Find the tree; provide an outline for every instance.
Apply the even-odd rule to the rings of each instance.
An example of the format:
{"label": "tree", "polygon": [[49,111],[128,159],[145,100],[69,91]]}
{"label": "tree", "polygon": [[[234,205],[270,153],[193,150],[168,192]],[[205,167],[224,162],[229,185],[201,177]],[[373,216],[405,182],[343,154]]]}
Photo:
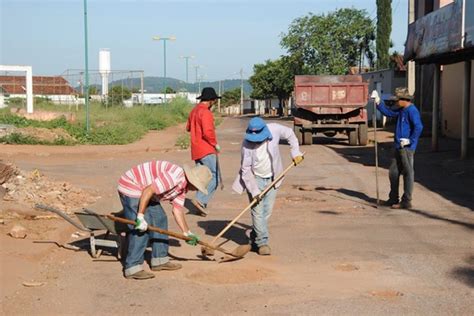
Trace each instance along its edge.
{"label": "tree", "polygon": [[96,95],[98,94],[98,90],[97,86],[93,85],[91,86],[89,86],[89,95]]}
{"label": "tree", "polygon": [[173,94],[177,92],[172,88],[168,86],[167,85],[166,89],[162,90],[162,93]]}
{"label": "tree", "polygon": [[373,56],[373,44],[375,28],[372,21],[365,10],[360,10],[352,8],[344,8],[328,14],[315,15],[311,13],[306,16],[295,19],[291,24],[287,33],[282,35],[281,46],[287,50],[290,57],[297,60],[303,65],[301,70],[305,73],[323,75],[323,74],[340,75],[346,74],[351,66],[357,66],[363,54],[369,59],[369,64]]}
{"label": "tree", "polygon": [[384,69],[390,67],[390,62],[389,49],[391,45],[390,37],[391,33],[392,17],[391,0],[376,0],[377,10],[377,38],[376,43],[377,63],[377,69]]}
{"label": "tree", "polygon": [[222,95],[222,98],[221,102],[224,107],[229,106],[235,104],[240,104],[240,100],[241,96],[240,97],[241,92],[240,88],[233,88],[235,89],[225,91]]}
{"label": "tree", "polygon": [[132,94],[130,90],[126,87],[118,86],[113,86],[110,90],[108,96],[108,104],[111,105],[123,105],[123,100],[125,100],[130,99]]}
{"label": "tree", "polygon": [[263,64],[258,64],[254,65],[254,74],[248,79],[253,89],[251,97],[257,99],[262,99],[279,98],[279,114],[283,114],[283,109],[285,105],[285,101],[289,98],[293,90],[294,82],[294,76],[301,69],[301,65],[297,61],[290,57],[286,56],[282,56],[281,58],[273,61],[268,60]]}

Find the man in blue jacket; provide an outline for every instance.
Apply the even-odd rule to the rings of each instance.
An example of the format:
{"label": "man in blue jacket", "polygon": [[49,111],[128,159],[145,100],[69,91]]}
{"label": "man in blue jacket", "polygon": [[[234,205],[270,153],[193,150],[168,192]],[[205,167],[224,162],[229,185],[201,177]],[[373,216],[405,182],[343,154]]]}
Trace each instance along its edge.
{"label": "man in blue jacket", "polygon": [[[416,107],[412,102],[413,96],[411,96],[406,88],[396,88],[395,97],[399,108],[394,110],[386,106],[376,90],[372,92],[371,97],[377,105],[377,108],[384,116],[397,118],[394,140],[395,149],[389,170],[389,176],[391,188],[389,198],[384,205],[397,209],[409,209],[413,206],[411,205],[414,181],[414,155],[423,127],[419,112]],[[399,176],[403,174],[404,188],[404,193],[400,202],[399,197]]]}

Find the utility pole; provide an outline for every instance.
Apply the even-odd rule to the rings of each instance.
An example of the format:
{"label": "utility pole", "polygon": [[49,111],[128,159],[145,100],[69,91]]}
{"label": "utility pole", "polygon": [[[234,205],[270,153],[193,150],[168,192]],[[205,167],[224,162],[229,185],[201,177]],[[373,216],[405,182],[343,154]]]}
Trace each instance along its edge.
{"label": "utility pole", "polygon": [[242,67],[240,71],[241,83],[241,93],[240,110],[240,114],[243,115],[244,113],[243,105],[244,103],[243,86],[243,69]]}
{"label": "utility pole", "polygon": [[[221,96],[221,92],[222,86],[221,88],[222,82],[223,81],[219,80],[218,95]],[[218,102],[218,113],[222,112],[221,111],[221,100],[219,97]]]}
{"label": "utility pole", "polygon": [[[198,82],[198,69],[202,66],[198,65],[196,65],[194,66],[195,70],[195,84],[199,83]],[[200,89],[197,85],[198,89],[196,92],[198,95],[200,90]]]}
{"label": "utility pole", "polygon": [[164,45],[164,76],[163,80],[164,84],[164,103],[166,103],[166,94],[167,96],[166,88],[167,90],[166,83],[166,42],[168,41],[172,41],[176,40],[176,37],[172,36],[168,37],[162,37],[157,36],[153,37],[153,40],[162,41],[163,41]]}
{"label": "utility pole", "polygon": [[201,91],[201,83],[202,81],[205,77],[204,73],[203,75],[202,73],[199,77],[199,83],[198,81],[199,85],[198,88],[199,90],[197,91]]}
{"label": "utility pole", "polygon": [[141,94],[141,104],[143,107],[144,103],[144,71],[141,71],[140,74],[140,82],[141,90],[140,88]]}
{"label": "utility pole", "polygon": [[186,67],[186,91],[188,90],[189,76],[188,77],[189,65],[189,59],[193,59],[195,57],[193,56],[181,56],[181,58],[185,59]]}

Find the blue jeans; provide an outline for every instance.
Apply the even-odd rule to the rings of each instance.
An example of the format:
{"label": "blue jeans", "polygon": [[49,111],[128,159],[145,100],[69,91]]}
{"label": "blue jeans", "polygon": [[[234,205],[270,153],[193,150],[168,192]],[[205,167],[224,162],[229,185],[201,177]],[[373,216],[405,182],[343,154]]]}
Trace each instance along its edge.
{"label": "blue jeans", "polygon": [[196,194],[196,198],[199,203],[205,208],[206,208],[216,189],[218,185],[218,177],[217,172],[216,155],[214,154],[210,154],[195,161],[196,165],[202,165],[206,166],[211,170],[212,178],[207,188],[208,194],[206,195],[199,191]]}
{"label": "blue jeans", "polygon": [[[168,236],[149,231],[143,232],[133,229],[133,225],[129,225],[132,230],[128,236],[128,253],[125,262],[125,277],[143,270],[144,254],[149,243],[151,243],[152,251],[151,262],[151,266],[155,266],[169,262],[168,253],[169,244],[168,241]],[[168,229],[168,223],[166,214],[158,201],[151,201],[146,209],[144,217],[148,224],[163,229]],[[139,203],[139,199],[129,197],[119,193],[120,198],[123,208],[125,217],[130,220],[136,220]]]}
{"label": "blue jeans", "polygon": [[[256,244],[257,248],[268,244],[269,236],[268,225],[268,221],[271,215],[275,200],[276,200],[277,191],[273,186],[258,204],[251,209],[251,213],[253,226],[253,230],[251,236],[252,243]],[[272,182],[272,178],[263,178],[255,176],[257,182],[258,188],[262,191]],[[249,195],[250,202],[253,198]]]}

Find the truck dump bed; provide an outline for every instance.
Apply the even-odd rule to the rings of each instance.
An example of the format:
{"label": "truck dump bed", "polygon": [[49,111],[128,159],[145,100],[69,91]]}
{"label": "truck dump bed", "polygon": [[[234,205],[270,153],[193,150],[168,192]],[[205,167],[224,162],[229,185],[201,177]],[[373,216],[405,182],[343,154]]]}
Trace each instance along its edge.
{"label": "truck dump bed", "polygon": [[309,75],[305,76],[295,76],[295,106],[298,108],[318,107],[327,108],[358,108],[363,107],[367,104],[368,96],[368,83],[362,81],[362,77],[358,75],[342,76],[320,76]]}

